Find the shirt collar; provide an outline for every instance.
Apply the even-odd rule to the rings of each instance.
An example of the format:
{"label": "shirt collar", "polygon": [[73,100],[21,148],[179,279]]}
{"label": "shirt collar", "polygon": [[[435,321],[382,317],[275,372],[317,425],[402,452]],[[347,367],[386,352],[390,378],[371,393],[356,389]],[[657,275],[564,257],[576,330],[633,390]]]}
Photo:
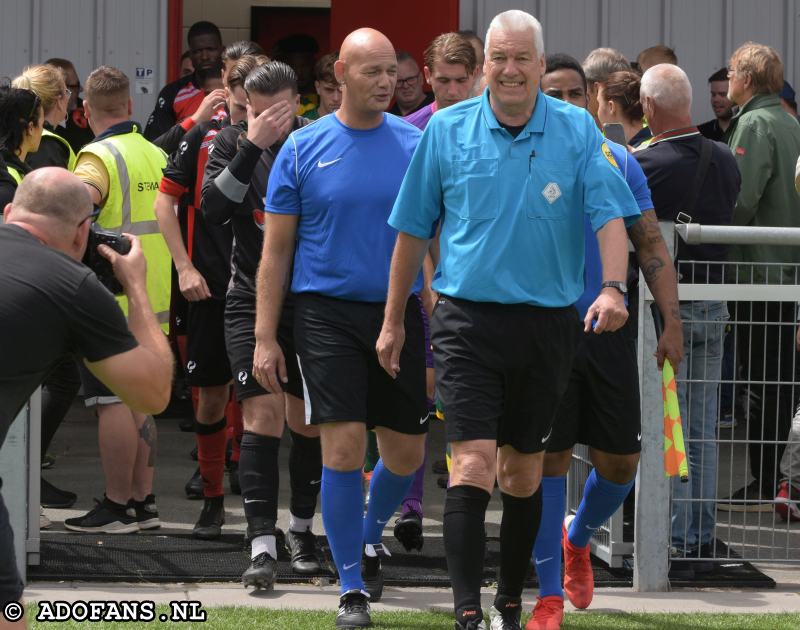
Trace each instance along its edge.
{"label": "shirt collar", "polygon": [[98,136],[96,137],[94,141],[98,141],[112,136],[130,133],[141,133],[141,126],[136,121],[125,121],[111,126]]}
{"label": "shirt collar", "polygon": [[[547,115],[547,98],[539,88],[537,95],[536,101],[533,112],[522,131],[517,138],[524,137],[533,133],[543,133]],[[503,127],[498,121],[491,107],[489,99],[489,90],[487,87],[484,91],[481,97],[481,107],[484,119],[489,129],[499,129]]]}
{"label": "shirt collar", "polygon": [[681,128],[669,130],[655,136],[653,138],[649,146],[652,146],[659,142],[673,140],[682,139],[700,134],[700,132],[696,126],[691,126],[689,127]]}

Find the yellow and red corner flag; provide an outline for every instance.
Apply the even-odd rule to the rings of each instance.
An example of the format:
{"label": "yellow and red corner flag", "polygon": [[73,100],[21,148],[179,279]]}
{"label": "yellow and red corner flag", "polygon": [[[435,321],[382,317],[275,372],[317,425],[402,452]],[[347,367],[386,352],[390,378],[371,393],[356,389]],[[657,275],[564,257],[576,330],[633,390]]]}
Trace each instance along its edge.
{"label": "yellow and red corner flag", "polygon": [[670,477],[680,475],[682,482],[688,482],[688,464],[686,456],[683,435],[674,369],[668,359],[665,358],[662,371],[662,392],[664,407],[664,462],[665,476]]}

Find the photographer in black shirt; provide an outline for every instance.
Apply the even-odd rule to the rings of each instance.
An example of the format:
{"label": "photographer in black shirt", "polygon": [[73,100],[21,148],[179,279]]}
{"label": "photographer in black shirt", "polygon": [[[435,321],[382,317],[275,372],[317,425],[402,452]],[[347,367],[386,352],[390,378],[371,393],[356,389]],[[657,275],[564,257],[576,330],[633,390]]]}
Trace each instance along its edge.
{"label": "photographer in black shirt", "polygon": [[[80,263],[87,245],[93,207],[86,188],[75,176],[60,168],[41,168],[29,174],[19,185],[12,202],[5,206],[5,225],[0,226],[0,343],[4,359],[0,365],[0,445],[26,401],[57,363],[70,354],[83,359],[91,372],[133,409],[145,413],[157,413],[167,406],[171,389],[172,363],[171,352],[150,305],[145,283],[146,264],[139,241],[133,236],[131,252],[123,257],[104,245],[99,252],[108,259],[129,300],[128,324],[110,291],[103,287],[90,269]],[[23,586],[16,570],[12,533],[5,507],[0,497],[0,608],[21,598]]]}

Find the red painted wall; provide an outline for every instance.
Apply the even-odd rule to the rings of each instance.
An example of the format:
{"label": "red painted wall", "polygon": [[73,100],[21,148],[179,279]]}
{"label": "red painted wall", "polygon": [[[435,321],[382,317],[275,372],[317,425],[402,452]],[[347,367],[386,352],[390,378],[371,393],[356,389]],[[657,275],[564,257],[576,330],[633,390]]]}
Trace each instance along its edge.
{"label": "red painted wall", "polygon": [[459,0],[331,0],[331,36],[330,41],[332,49],[338,49],[347,34],[360,27],[372,27],[384,33],[392,42],[397,51],[404,50],[413,55],[421,68],[423,64],[423,52],[433,38],[444,32],[458,30]]}

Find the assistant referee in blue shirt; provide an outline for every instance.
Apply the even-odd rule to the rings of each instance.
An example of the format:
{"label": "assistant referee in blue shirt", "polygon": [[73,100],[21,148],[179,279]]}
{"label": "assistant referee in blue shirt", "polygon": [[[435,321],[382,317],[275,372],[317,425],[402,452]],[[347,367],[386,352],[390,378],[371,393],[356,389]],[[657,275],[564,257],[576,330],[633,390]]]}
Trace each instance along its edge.
{"label": "assistant referee in blue shirt", "polygon": [[383,328],[377,346],[380,361],[389,374],[399,377],[399,358],[405,335],[403,323],[404,303],[437,225],[441,222],[441,258],[432,287],[441,294],[431,323],[438,391],[444,409],[448,440],[452,444],[453,468],[444,511],[444,544],[453,589],[457,628],[481,628],[480,586],[483,574],[484,517],[496,475],[502,493],[501,562],[497,596],[490,612],[492,628],[519,629],[522,590],[541,511],[540,483],[543,453],[558,403],[566,388],[580,328],[574,304],[583,291],[584,213],[598,236],[605,287],[588,310],[583,326],[598,333],[620,329],[628,317],[621,290],[627,271],[627,238],[622,216],[639,211],[623,178],[601,151],[602,138],[589,113],[541,94],[538,86],[546,65],[540,22],[525,12],[513,10],[496,15],[487,32],[485,71],[488,87],[483,95],[434,114],[413,157],[388,223],[400,231],[394,252]]}

